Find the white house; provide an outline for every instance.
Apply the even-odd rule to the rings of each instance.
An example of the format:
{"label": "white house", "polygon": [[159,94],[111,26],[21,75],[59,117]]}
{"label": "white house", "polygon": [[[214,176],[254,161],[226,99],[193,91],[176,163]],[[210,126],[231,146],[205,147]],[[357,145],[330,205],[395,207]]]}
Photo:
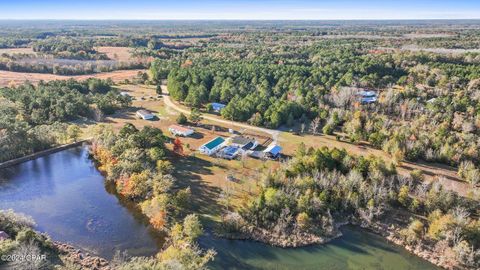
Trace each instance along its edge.
{"label": "white house", "polygon": [[143,110],[138,110],[136,113],[136,115],[140,118],[144,120],[150,120],[154,118],[155,116],[150,112],[146,110],[145,110],[141,109]]}
{"label": "white house", "polygon": [[215,153],[222,148],[225,144],[225,139],[224,139],[221,137],[216,137],[216,138],[208,142],[201,146],[200,146],[198,150],[202,153],[210,156],[211,155]]}
{"label": "white house", "polygon": [[188,137],[194,133],[194,130],[183,126],[177,125],[170,125],[168,129],[173,135],[178,136]]}

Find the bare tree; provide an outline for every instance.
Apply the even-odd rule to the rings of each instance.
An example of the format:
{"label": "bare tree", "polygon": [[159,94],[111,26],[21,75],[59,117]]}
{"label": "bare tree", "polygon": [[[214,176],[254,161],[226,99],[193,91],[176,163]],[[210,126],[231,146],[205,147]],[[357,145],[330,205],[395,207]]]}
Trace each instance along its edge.
{"label": "bare tree", "polygon": [[320,121],[322,120],[318,117],[317,117],[313,120],[312,121],[310,125],[310,132],[315,135],[318,134],[318,130],[320,126]]}
{"label": "bare tree", "polygon": [[46,269],[49,264],[45,254],[42,254],[40,248],[32,241],[28,241],[30,242],[23,243],[16,249],[13,254],[15,258],[22,258],[9,263],[10,269],[20,269],[29,270]]}

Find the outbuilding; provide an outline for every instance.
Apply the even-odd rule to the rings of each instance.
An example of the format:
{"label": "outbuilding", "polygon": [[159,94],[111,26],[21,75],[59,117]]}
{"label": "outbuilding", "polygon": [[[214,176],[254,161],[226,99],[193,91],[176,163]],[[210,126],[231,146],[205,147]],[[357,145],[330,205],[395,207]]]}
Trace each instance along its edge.
{"label": "outbuilding", "polygon": [[150,120],[154,118],[155,116],[150,112],[146,110],[145,110],[141,109],[143,110],[138,110],[136,113],[136,115],[140,118],[144,120]]}
{"label": "outbuilding", "polygon": [[238,155],[241,151],[239,147],[233,146],[227,146],[220,152],[220,156],[223,158],[231,160],[237,157]]}
{"label": "outbuilding", "polygon": [[226,107],[226,105],[225,104],[217,103],[211,103],[212,108],[214,112],[219,113],[222,109]]}
{"label": "outbuilding", "polygon": [[222,148],[225,144],[225,139],[221,137],[216,137],[216,138],[208,142],[201,146],[200,146],[198,150],[202,153],[210,156],[211,155],[215,153]]}
{"label": "outbuilding", "polygon": [[251,150],[255,149],[258,145],[258,143],[254,138],[250,138],[242,136],[232,136],[230,140],[230,144],[231,146],[235,146],[240,148],[243,150]]}
{"label": "outbuilding", "polygon": [[194,132],[194,130],[193,129],[178,125],[172,125],[167,129],[175,136],[180,136],[187,137],[193,134]]}
{"label": "outbuilding", "polygon": [[266,157],[273,159],[276,159],[281,155],[282,147],[279,146],[273,143],[272,143],[263,151]]}

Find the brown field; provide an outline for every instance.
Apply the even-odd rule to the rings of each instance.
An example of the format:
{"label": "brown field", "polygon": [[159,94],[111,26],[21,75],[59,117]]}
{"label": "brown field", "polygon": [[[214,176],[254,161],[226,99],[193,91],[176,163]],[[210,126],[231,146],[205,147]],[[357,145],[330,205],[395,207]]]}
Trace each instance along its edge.
{"label": "brown field", "polygon": [[41,80],[45,81],[58,80],[66,80],[72,78],[79,80],[84,80],[89,78],[93,78],[106,79],[111,78],[114,82],[118,82],[122,81],[126,79],[131,79],[135,77],[139,72],[143,72],[146,70],[140,69],[134,70],[120,70],[111,72],[99,73],[84,75],[64,76],[51,74],[33,73],[26,73],[6,71],[0,71],[0,86],[18,85],[26,81],[33,83],[37,83]]}
{"label": "brown field", "polygon": [[4,49],[0,49],[0,55],[3,54],[10,54],[8,55],[21,53],[26,54],[37,54],[31,49],[33,48],[8,48]]}
{"label": "brown field", "polygon": [[132,60],[131,53],[132,48],[126,47],[98,47],[94,48],[99,52],[101,53],[105,53],[110,59],[124,62]]}
{"label": "brown field", "polygon": [[[120,61],[127,61],[132,60],[131,57],[131,52],[132,48],[126,47],[113,47],[105,46],[103,47],[98,47],[94,48],[99,52],[101,53],[105,53],[110,59]],[[37,53],[32,50],[32,48],[7,48],[3,49],[0,49],[0,55],[3,54],[10,54],[8,55],[21,53],[26,54],[35,54]]]}

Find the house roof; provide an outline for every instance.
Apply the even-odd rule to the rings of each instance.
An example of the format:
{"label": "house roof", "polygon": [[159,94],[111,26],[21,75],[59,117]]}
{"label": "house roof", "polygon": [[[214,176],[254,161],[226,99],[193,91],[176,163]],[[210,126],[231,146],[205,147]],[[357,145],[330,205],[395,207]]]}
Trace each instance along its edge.
{"label": "house roof", "polygon": [[240,149],[237,147],[231,146],[227,146],[229,147],[226,147],[223,151],[224,154],[230,156],[234,156],[237,152]]}
{"label": "house roof", "polygon": [[359,94],[361,96],[365,98],[370,97],[376,97],[377,95],[378,94],[374,91],[368,90],[362,90],[364,91],[360,91]]}
{"label": "house roof", "polygon": [[140,115],[144,116],[148,115],[152,115],[151,112],[150,112],[146,110],[141,109],[143,110],[139,110],[136,112]]}
{"label": "house roof", "polygon": [[248,143],[241,148],[245,150],[251,149],[254,145],[254,143],[252,142],[250,142]]}
{"label": "house roof", "polygon": [[371,97],[362,97],[361,100],[363,103],[373,103],[377,101],[377,97],[375,96]]}
{"label": "house roof", "polygon": [[173,125],[169,126],[169,129],[176,130],[174,131],[187,133],[189,132],[193,132],[193,129],[192,129],[178,125]]}
{"label": "house roof", "polygon": [[216,137],[216,138],[203,145],[204,146],[209,149],[211,150],[223,143],[226,142],[224,141],[226,140],[221,137]]}
{"label": "house roof", "polygon": [[273,155],[276,155],[280,153],[282,149],[283,148],[279,146],[274,144],[271,144],[271,145],[267,147],[264,151],[265,153],[269,153]]}
{"label": "house roof", "polygon": [[235,136],[233,137],[231,142],[235,144],[242,145],[246,145],[250,143],[254,144],[252,143],[256,140],[253,139],[241,136]]}

